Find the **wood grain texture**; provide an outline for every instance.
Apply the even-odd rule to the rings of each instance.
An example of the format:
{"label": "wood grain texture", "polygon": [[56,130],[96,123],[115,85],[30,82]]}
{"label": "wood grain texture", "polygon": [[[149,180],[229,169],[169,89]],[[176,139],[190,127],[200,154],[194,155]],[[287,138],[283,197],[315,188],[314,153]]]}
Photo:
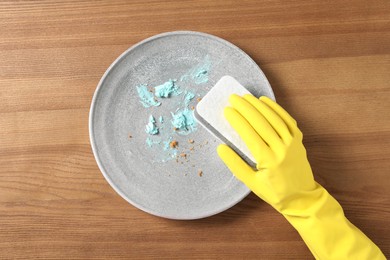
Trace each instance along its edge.
{"label": "wood grain texture", "polygon": [[229,40],[249,53],[262,68],[269,79],[279,102],[297,119],[305,137],[305,143],[315,176],[342,204],[349,219],[360,228],[390,257],[390,78],[390,1],[377,1],[201,1],[0,1],[0,258],[24,259],[29,258],[85,259],[142,258],[192,258],[309,259],[313,258],[295,230],[279,214],[252,194],[233,208],[210,218],[193,221],[170,221],[146,214],[128,204],[115,193],[101,175],[92,155],[88,135],[88,114],[91,98],[98,82],[105,70],[118,55],[140,40],[158,33],[175,30],[191,30],[207,32]]}

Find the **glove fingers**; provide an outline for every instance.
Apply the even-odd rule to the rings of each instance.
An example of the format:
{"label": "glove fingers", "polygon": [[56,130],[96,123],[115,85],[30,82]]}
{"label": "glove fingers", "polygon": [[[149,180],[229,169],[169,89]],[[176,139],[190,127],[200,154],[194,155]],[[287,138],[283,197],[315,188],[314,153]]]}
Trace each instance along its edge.
{"label": "glove fingers", "polygon": [[248,148],[251,152],[259,165],[261,159],[265,159],[270,157],[271,150],[261,137],[257,133],[244,117],[237,111],[233,108],[227,106],[224,111],[225,118],[227,119],[230,124],[236,131],[243,140]]}
{"label": "glove fingers", "polygon": [[228,146],[224,144],[222,144],[218,146],[217,151],[218,155],[227,166],[236,178],[237,178],[245,184],[250,188],[251,185],[255,184],[254,180],[255,174],[254,170],[237,154]]}
{"label": "glove fingers", "polygon": [[297,128],[297,124],[296,120],[291,117],[288,113],[287,111],[286,111],[279,105],[275,102],[269,98],[265,96],[261,96],[259,99],[267,105],[277,113],[283,120],[286,124],[290,130],[291,133],[295,133]]}
{"label": "glove fingers", "polygon": [[235,109],[244,117],[262,139],[272,148],[276,148],[282,144],[281,140],[279,136],[274,129],[267,120],[252,104],[241,97],[234,94],[229,97],[229,101],[233,107]]}
{"label": "glove fingers", "polygon": [[282,139],[283,141],[288,142],[291,140],[291,134],[285,122],[281,119],[279,115],[267,105],[260,100],[256,98],[252,95],[247,94],[242,97],[260,112],[269,123],[277,133]]}

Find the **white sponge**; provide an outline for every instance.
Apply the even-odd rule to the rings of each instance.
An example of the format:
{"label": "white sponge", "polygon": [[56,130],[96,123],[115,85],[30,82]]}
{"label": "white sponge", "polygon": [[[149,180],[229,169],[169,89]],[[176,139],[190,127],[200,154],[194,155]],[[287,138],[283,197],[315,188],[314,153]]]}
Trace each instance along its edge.
{"label": "white sponge", "polygon": [[237,133],[225,118],[224,115],[224,108],[229,105],[228,99],[231,94],[236,94],[241,96],[246,94],[250,94],[250,92],[231,76],[223,76],[216,84],[201,100],[196,107],[195,116],[199,123],[203,126],[218,138],[227,144],[251,165],[256,165],[255,160],[246,145]]}

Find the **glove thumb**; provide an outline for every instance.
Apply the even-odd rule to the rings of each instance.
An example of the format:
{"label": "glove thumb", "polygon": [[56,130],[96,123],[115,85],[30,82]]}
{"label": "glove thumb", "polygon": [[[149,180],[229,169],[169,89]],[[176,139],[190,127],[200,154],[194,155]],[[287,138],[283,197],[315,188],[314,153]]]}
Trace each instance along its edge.
{"label": "glove thumb", "polygon": [[227,166],[236,178],[237,178],[250,188],[253,185],[254,181],[255,173],[253,169],[236,153],[228,146],[224,144],[222,144],[218,146],[217,151],[218,155]]}

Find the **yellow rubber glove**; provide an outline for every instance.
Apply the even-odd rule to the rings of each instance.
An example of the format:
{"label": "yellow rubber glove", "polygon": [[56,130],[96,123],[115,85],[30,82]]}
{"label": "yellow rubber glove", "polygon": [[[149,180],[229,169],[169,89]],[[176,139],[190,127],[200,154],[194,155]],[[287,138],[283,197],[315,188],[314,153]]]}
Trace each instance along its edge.
{"label": "yellow rubber glove", "polygon": [[294,227],[299,233],[317,260],[318,259],[385,259],[384,255],[377,246],[345,217],[342,207],[322,186],[315,182],[302,140],[303,136],[297,125],[296,121],[281,107],[269,98],[265,97],[258,99],[251,95],[240,96],[232,95],[229,100],[232,106],[225,108],[225,117],[247,145],[257,162],[257,169],[253,169],[230,148],[226,145],[220,145],[217,150],[220,157],[236,177],[249,187],[255,194],[268,203],[284,216]]}

